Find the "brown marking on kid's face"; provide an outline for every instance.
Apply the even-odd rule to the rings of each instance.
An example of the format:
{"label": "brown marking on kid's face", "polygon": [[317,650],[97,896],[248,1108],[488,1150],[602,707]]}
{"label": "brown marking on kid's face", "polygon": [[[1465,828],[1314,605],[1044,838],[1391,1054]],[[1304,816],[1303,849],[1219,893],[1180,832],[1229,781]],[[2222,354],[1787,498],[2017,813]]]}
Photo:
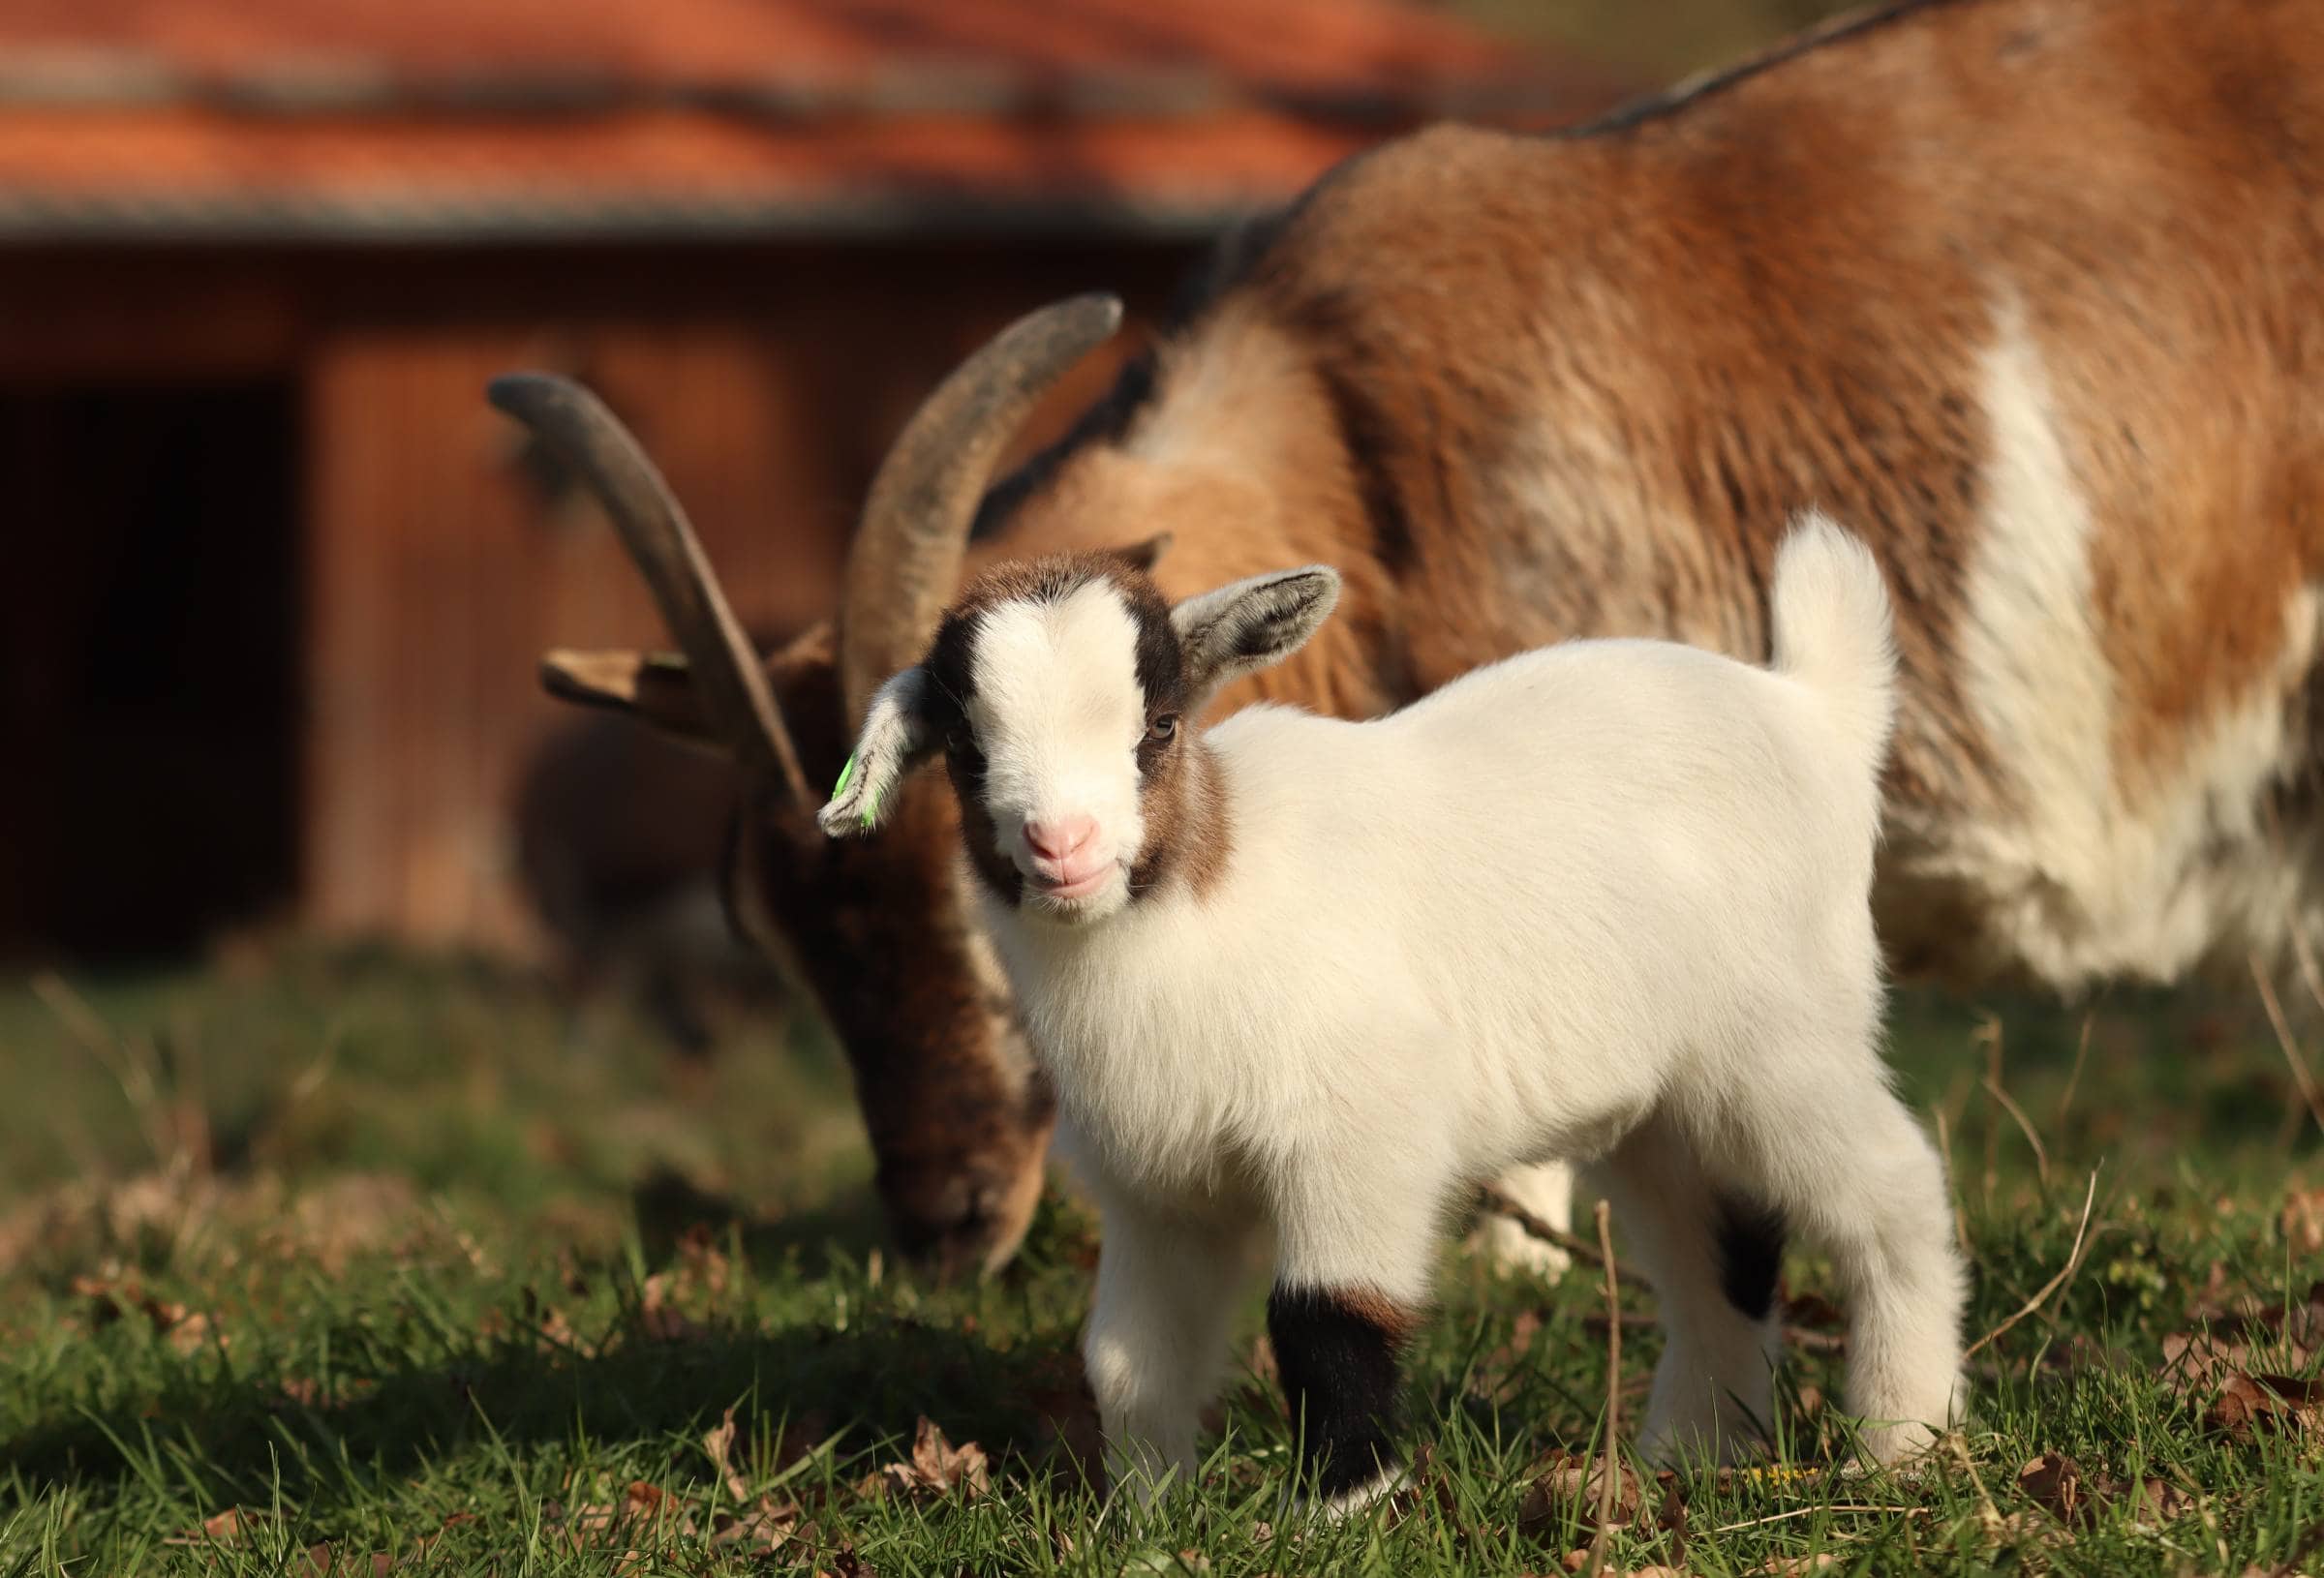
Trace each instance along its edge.
{"label": "brown marking on kid's face", "polygon": [[1146,840],[1129,875],[1133,902],[1153,894],[1175,879],[1183,881],[1197,898],[1211,891],[1224,874],[1233,852],[1234,830],[1215,755],[1191,732],[1194,726],[1181,715],[1176,735],[1146,769],[1140,791]]}

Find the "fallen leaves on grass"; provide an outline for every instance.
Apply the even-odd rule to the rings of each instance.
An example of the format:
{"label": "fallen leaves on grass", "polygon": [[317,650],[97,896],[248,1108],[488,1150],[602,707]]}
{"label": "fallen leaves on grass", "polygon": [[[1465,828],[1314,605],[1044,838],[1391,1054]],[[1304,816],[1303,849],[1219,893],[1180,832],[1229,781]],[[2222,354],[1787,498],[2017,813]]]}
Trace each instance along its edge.
{"label": "fallen leaves on grass", "polygon": [[705,1434],[702,1445],[729,1497],[739,1503],[749,1500],[748,1484],[734,1465],[732,1454],[737,1434],[733,1407],[723,1410],[721,1423]]}
{"label": "fallen leaves on grass", "polygon": [[2280,1433],[2315,1434],[2324,1421],[2324,1380],[2305,1380],[2287,1375],[2233,1373],[2224,1376],[2205,1416],[2210,1425],[2234,1440],[2248,1442],[2263,1430]]}
{"label": "fallen leaves on grass", "polygon": [[2307,1257],[2324,1253],[2324,1189],[2291,1190],[2278,1215],[2278,1226],[2288,1245],[2299,1255]]}
{"label": "fallen leaves on grass", "polygon": [[2216,1275],[2204,1305],[2195,1312],[2206,1323],[2201,1330],[2169,1335],[2162,1342],[2163,1381],[2181,1395],[2203,1404],[2206,1424],[2231,1440],[2247,1443],[2262,1433],[2324,1435],[2324,1381],[2301,1378],[2324,1356],[2324,1281],[2311,1285],[2299,1302],[2224,1297]]}
{"label": "fallen leaves on grass", "polygon": [[[1578,1457],[1560,1448],[1553,1451],[1535,1468],[1530,1486],[1520,1504],[1517,1523],[1520,1533],[1537,1536],[1557,1527],[1571,1510],[1577,1510],[1594,1525],[1605,1496],[1605,1458],[1601,1455]],[[1626,1464],[1620,1464],[1613,1493],[1612,1514],[1605,1527],[1617,1530],[1629,1528],[1638,1519],[1645,1503],[1646,1488],[1638,1475]]]}
{"label": "fallen leaves on grass", "polygon": [[2156,1476],[2144,1476],[2124,1480],[2104,1472],[2088,1472],[2071,1457],[2051,1451],[2025,1463],[2017,1476],[2018,1489],[2066,1527],[2086,1529],[2095,1524],[2106,1508],[2126,1504],[2137,1523],[2154,1527],[2170,1521],[2185,1511],[2190,1500],[2185,1492]]}
{"label": "fallen leaves on grass", "polygon": [[739,1512],[720,1511],[712,1518],[711,1544],[719,1547],[739,1547],[752,1557],[773,1555],[800,1527],[804,1509],[795,1502],[764,1496]]}
{"label": "fallen leaves on grass", "polygon": [[246,1539],[258,1524],[272,1519],[272,1514],[263,1510],[230,1507],[203,1520],[199,1529],[164,1538],[163,1544],[170,1545],[235,1544]]}
{"label": "fallen leaves on grass", "polygon": [[954,1447],[940,1428],[924,1415],[918,1419],[910,1460],[886,1465],[878,1476],[884,1488],[913,1499],[944,1497],[960,1492],[971,1500],[989,1490],[989,1467],[986,1453],[974,1441]]}
{"label": "fallen leaves on grass", "polygon": [[818,1564],[815,1569],[815,1578],[877,1578],[874,1569],[856,1553],[850,1544],[843,1543],[834,1550],[819,1557],[818,1562],[828,1561],[829,1565]]}
{"label": "fallen leaves on grass", "polygon": [[1433,1511],[1447,1537],[1458,1548],[1465,1550],[1478,1532],[1461,1518],[1457,1501],[1434,1454],[1433,1447],[1423,1444],[1405,1473],[1404,1482],[1388,1497],[1386,1515],[1391,1527],[1408,1519]]}
{"label": "fallen leaves on grass", "polygon": [[639,1328],[651,1339],[663,1342],[682,1342],[701,1336],[706,1328],[676,1307],[672,1300],[672,1275],[666,1271],[649,1276],[642,1286],[638,1317]]}
{"label": "fallen leaves on grass", "polygon": [[162,1300],[144,1291],[135,1280],[117,1280],[109,1277],[82,1275],[74,1278],[69,1287],[74,1295],[88,1300],[90,1321],[95,1328],[109,1325],[133,1312],[143,1315],[154,1332],[183,1354],[208,1348],[226,1346],[226,1336],[216,1332],[209,1315],[191,1310],[182,1303]]}
{"label": "fallen leaves on grass", "polygon": [[688,1537],[696,1532],[694,1522],[673,1496],[648,1480],[630,1480],[618,1502],[586,1503],[562,1516],[567,1537],[576,1549],[624,1543],[642,1526],[653,1525],[667,1532]]}
{"label": "fallen leaves on grass", "polygon": [[[1680,1569],[1659,1564],[1634,1568],[1626,1568],[1608,1563],[1599,1569],[1601,1578],[1687,1578]],[[1561,1569],[1570,1574],[1588,1573],[1593,1554],[1584,1548],[1569,1552],[1561,1560]]]}

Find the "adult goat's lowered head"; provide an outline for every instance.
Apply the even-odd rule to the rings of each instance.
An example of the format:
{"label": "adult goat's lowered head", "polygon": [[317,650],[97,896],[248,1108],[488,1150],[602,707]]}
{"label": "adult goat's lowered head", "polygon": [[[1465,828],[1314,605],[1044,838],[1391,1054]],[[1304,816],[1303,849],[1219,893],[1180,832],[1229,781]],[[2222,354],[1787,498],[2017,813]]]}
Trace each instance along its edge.
{"label": "adult goat's lowered head", "polygon": [[[622,654],[552,660],[555,687],[727,745],[755,783],[729,863],[735,913],[815,988],[851,1057],[899,1232],[965,1261],[1005,1256],[1035,1196],[1050,1112],[964,896],[950,796],[926,774],[898,785],[884,839],[827,847],[811,817],[881,677],[917,660],[965,567],[1171,538],[1152,574],[1173,598],[1287,563],[1339,566],[1341,611],[1286,664],[1230,686],[1217,710],[1268,695],[1351,717],[1382,712],[1508,652],[1574,636],[1666,635],[1753,658],[1766,650],[1766,583],[1783,523],[1820,502],[1863,535],[1895,589],[1902,689],[1877,902],[1884,946],[1900,970],[2064,987],[2280,953],[2324,904],[2324,798],[2314,793],[2324,429],[2311,372],[2324,364],[2324,15],[2262,0],[1912,0],[1601,125],[1548,137],[1443,127],[1385,144],[1223,245],[1168,328],[1056,446],[995,486],[988,472],[1036,391],[1115,325],[1113,303],[1088,297],[1038,312],[963,366],[906,429],[870,495],[837,622],[763,661],[735,643],[668,503],[617,458],[597,466],[696,673]],[[503,398],[606,457],[613,439],[540,383]]]}

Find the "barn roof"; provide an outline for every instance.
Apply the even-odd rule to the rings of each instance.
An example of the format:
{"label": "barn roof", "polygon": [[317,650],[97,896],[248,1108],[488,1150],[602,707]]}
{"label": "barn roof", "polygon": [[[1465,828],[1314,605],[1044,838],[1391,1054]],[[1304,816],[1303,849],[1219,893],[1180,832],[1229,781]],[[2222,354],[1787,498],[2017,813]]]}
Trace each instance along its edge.
{"label": "barn roof", "polygon": [[1606,105],[1613,80],[1577,62],[1552,60],[1400,0],[0,0],[0,240],[203,238],[435,240],[874,233],[909,229],[1070,226],[1169,231],[1197,228],[1297,191],[1332,161],[1394,130],[1442,115],[1544,125]]}

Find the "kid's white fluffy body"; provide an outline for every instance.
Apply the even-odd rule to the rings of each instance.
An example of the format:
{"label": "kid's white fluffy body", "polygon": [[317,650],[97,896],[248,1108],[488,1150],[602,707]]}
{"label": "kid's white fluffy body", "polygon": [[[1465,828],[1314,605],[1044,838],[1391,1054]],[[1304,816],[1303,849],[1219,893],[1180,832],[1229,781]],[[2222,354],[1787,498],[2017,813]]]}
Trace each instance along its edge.
{"label": "kid's white fluffy body", "polygon": [[[967,690],[900,676],[867,723],[867,776],[888,782],[912,753],[877,754],[883,713],[956,695],[955,777],[994,847],[985,907],[1031,1039],[1058,1089],[1068,1145],[1101,1206],[1105,1237],[1086,1355],[1117,1472],[1192,1472],[1199,1413],[1224,1376],[1230,1314],[1249,1274],[1271,1259],[1275,1344],[1324,1495],[1358,1501],[1391,1477],[1395,1350],[1424,1305],[1444,1218],[1484,1181],[1528,1164],[1601,1162],[1622,1232],[1658,1290],[1667,1340],[1642,1430],[1646,1451],[1735,1453],[1768,1416],[1778,1336],[1770,1295],[1785,1224],[1831,1252],[1854,1303],[1848,1389],[1871,1456],[1887,1461],[1921,1443],[1959,1408],[1962,1283],[1937,1154],[1890,1088],[1878,1049],[1882,986],[1868,899],[1893,674],[1885,590],[1866,551],[1827,522],[1809,520],[1777,561],[1771,670],[1663,642],[1573,642],[1479,669],[1391,717],[1356,724],[1279,708],[1247,707],[1183,748],[1200,756],[1172,774],[1154,766],[1154,701],[1141,682],[1140,627],[1155,618],[1115,576],[1091,576],[1053,596],[994,600],[969,616]],[[1293,651],[1329,612],[1336,582],[1309,570],[1233,586],[1171,611],[1185,663],[1167,704],[1193,714],[1210,687]],[[1154,836],[1202,842],[1160,878],[1141,887]],[[1083,837],[1062,863],[1051,832],[1070,822]]]}

